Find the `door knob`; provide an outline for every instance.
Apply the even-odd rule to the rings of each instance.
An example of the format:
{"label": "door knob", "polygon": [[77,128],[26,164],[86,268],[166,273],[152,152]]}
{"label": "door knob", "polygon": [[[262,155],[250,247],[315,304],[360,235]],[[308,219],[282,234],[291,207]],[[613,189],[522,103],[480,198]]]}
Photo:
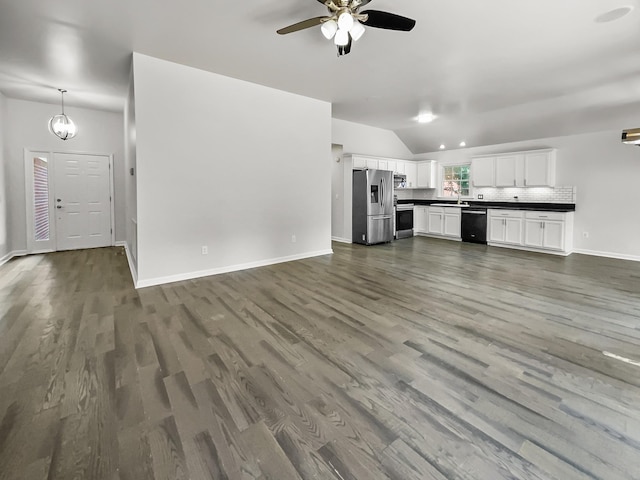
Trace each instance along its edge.
{"label": "door knob", "polygon": [[58,209],[62,209],[62,206],[61,205],[57,205],[56,208]]}
{"label": "door knob", "polygon": [[58,198],[57,201],[57,202],[61,202],[62,200]]}

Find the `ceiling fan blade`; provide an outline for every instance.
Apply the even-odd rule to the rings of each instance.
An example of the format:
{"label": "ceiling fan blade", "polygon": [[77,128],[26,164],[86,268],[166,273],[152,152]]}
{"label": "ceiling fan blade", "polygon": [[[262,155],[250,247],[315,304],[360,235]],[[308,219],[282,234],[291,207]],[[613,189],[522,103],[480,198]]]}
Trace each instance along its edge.
{"label": "ceiling fan blade", "polygon": [[394,30],[405,31],[410,31],[414,28],[416,21],[412,19],[398,15],[386,12],[374,10],[368,10],[359,13],[368,15],[367,21],[360,22],[365,25],[371,27]]}
{"label": "ceiling fan blade", "polygon": [[321,17],[316,17],[305,20],[291,25],[278,30],[277,29],[277,33],[282,35],[292,33],[301,30],[313,27],[321,24],[323,20],[330,18],[330,17],[323,16]]}

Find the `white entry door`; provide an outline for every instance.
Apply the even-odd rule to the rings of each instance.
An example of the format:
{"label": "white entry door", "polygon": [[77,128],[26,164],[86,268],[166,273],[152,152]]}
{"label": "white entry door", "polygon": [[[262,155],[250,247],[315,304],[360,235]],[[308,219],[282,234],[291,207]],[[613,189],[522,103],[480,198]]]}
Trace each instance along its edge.
{"label": "white entry door", "polygon": [[54,153],[54,170],[55,180],[53,209],[55,213],[56,243],[56,250],[65,250],[104,247],[111,245],[111,220],[110,157],[93,155]]}

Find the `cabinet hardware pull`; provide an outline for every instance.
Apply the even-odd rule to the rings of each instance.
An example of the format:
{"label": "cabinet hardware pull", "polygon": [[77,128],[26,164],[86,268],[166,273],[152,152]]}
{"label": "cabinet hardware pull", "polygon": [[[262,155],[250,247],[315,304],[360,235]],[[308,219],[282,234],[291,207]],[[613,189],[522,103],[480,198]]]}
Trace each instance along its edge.
{"label": "cabinet hardware pull", "polygon": [[527,186],[527,181],[525,177],[524,182],[524,186]]}

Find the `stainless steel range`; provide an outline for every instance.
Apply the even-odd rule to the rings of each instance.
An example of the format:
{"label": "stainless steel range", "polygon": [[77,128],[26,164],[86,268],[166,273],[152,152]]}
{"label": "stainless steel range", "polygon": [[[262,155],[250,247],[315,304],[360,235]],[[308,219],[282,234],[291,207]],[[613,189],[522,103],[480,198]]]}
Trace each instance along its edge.
{"label": "stainless steel range", "polygon": [[394,206],[395,212],[395,237],[396,239],[412,237],[414,233],[413,229],[414,225],[414,204],[397,204],[397,201],[394,197],[395,208]]}

